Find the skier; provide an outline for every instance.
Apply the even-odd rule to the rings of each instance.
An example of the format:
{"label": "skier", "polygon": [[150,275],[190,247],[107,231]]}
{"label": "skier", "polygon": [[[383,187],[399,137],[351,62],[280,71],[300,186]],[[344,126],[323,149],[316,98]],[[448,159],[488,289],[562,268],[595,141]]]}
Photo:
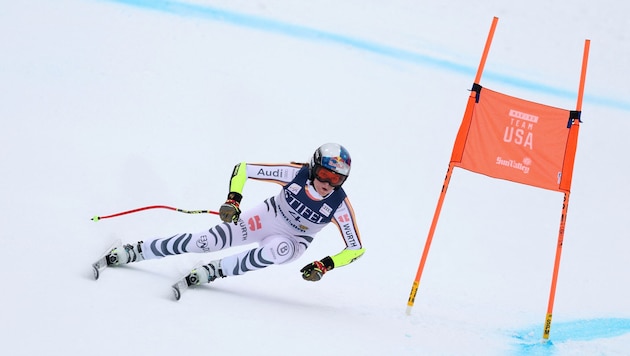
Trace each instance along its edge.
{"label": "skier", "polygon": [[[170,237],[137,242],[112,249],[106,257],[108,267],[185,253],[200,253],[213,252],[236,246],[257,243],[255,248],[210,262],[194,269],[185,278],[188,286],[211,282],[218,278],[239,275],[273,265],[292,262],[302,255],[312,242],[316,234],[332,221],[338,226],[346,248],[339,253],[308,264],[300,270],[304,279],[310,281],[319,281],[327,271],[349,264],[361,256],[364,252],[352,207],[342,187],[350,172],[351,159],[347,150],[339,144],[329,143],[321,146],[313,154],[310,163],[268,164],[239,163],[234,168],[229,186],[229,192],[226,202],[220,207],[219,214],[223,223],[197,233],[180,233]],[[269,198],[249,211],[241,212],[239,206],[243,197],[242,192],[247,178],[278,183],[283,186],[279,194]]]}

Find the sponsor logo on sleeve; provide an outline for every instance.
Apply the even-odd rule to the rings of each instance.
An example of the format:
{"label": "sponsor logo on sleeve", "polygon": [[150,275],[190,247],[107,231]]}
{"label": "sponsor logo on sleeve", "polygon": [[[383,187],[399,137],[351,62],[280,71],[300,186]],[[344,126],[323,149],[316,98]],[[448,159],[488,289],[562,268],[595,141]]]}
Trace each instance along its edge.
{"label": "sponsor logo on sleeve", "polygon": [[280,168],[270,169],[260,168],[256,175],[257,178],[284,178],[288,176],[288,170],[284,168]]}

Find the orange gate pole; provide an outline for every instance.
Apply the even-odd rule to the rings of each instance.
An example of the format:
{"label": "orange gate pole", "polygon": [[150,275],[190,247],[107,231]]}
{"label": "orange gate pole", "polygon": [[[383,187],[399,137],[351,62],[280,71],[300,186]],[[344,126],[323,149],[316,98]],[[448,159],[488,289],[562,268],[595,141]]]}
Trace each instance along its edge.
{"label": "orange gate pole", "polygon": [[[567,145],[567,152],[565,156],[565,164],[563,168],[561,188],[565,190],[558,237],[551,287],[544,327],[543,336],[543,342],[548,341],[550,334],[551,324],[559,270],[564,237],[565,226],[568,210],[570,191],[570,186],[574,160],[577,146],[577,138],[579,130],[579,115],[578,120],[574,122],[569,129],[569,139]],[[581,111],[588,59],[588,55],[591,41],[587,39],[585,42],[580,80],[576,108],[577,114],[581,113]]]}
{"label": "orange gate pole", "polygon": [[[426,261],[435,230],[437,224],[443,203],[448,187],[454,166],[453,160],[451,159],[436,208],[424,248],[423,252],[412,287],[408,300],[406,313],[409,315],[414,304],[421,277]],[[477,85],[480,81],[484,66],[487,58],[498,20],[498,18],[494,16],[491,26],[480,62],[475,79]],[[475,92],[471,91],[466,110],[464,119],[469,121],[472,114],[472,110],[475,104]],[[454,150],[458,147],[456,143]]]}

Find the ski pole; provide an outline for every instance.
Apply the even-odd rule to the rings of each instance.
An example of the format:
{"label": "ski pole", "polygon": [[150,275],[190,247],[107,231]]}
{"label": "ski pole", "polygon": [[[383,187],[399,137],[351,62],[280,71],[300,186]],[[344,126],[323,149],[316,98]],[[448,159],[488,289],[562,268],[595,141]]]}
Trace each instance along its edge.
{"label": "ski pole", "polygon": [[168,206],[160,205],[155,205],[149,206],[139,208],[110,215],[104,216],[95,216],[90,220],[97,221],[104,219],[111,218],[150,209],[156,209],[160,208],[163,209],[167,209],[183,213],[190,214],[210,214],[219,215],[219,212],[210,210],[186,210]]}

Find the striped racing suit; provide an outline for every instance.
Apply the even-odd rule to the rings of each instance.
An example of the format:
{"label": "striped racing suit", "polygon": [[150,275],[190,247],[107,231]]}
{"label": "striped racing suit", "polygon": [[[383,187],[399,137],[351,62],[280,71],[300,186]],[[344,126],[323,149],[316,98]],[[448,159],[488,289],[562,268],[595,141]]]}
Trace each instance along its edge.
{"label": "striped racing suit", "polygon": [[283,187],[278,194],[265,200],[253,208],[242,212],[237,223],[223,223],[196,233],[178,233],[171,237],[154,239],[141,243],[144,259],[154,259],[184,253],[202,253],[219,251],[232,247],[250,244],[257,244],[255,248],[219,259],[223,276],[241,275],[247,272],[264,268],[271,265],[288,263],[300,257],[310,245],[316,234],[332,221],[338,228],[346,246],[341,252],[325,258],[328,269],[347,265],[361,256],[364,252],[356,222],[354,211],[344,190],[340,187],[324,197],[318,194],[310,181],[308,165],[295,163],[281,164],[258,164],[242,162],[236,165],[230,181],[230,192],[242,193],[246,180],[251,179],[278,183]]}

